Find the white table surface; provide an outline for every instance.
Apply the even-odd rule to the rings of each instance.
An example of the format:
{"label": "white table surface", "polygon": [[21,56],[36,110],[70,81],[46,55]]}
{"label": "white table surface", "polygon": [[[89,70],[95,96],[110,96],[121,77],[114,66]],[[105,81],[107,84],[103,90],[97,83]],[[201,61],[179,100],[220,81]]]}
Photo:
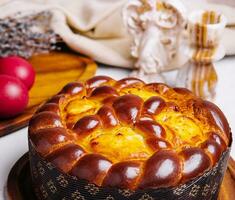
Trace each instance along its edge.
{"label": "white table surface", "polygon": [[[216,64],[216,69],[219,75],[219,80],[217,88],[217,93],[216,104],[220,107],[227,117],[230,123],[232,130],[235,130],[235,57],[229,57],[231,58],[226,58]],[[7,177],[11,168],[14,164],[24,153],[28,151],[27,136],[27,127],[18,131],[13,134],[0,138],[0,200],[4,200],[4,194]],[[99,67],[98,72],[97,70],[97,75],[108,75],[113,77],[117,79],[123,78],[129,74],[128,70],[105,67]],[[235,157],[235,146],[233,145],[231,154],[234,159]],[[170,77],[175,77],[175,72],[169,74]]]}

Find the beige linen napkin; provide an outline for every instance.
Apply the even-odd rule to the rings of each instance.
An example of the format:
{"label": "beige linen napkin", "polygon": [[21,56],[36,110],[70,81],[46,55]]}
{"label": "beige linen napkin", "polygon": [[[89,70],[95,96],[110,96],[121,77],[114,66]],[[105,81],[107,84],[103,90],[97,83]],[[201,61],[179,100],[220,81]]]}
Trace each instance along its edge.
{"label": "beige linen napkin", "polygon": [[[47,0],[0,0],[0,19],[10,15],[13,15],[18,12],[22,12],[22,14],[26,14],[49,10],[54,14],[51,23],[51,27],[63,40],[69,47],[76,51],[87,55],[100,62],[110,65],[132,68],[134,62],[130,55],[130,49],[131,39],[126,30],[123,24],[122,17],[122,8],[127,0]],[[235,54],[235,43],[231,42],[234,37],[235,32],[232,27],[235,26],[235,8],[223,5],[211,4],[201,0],[183,0],[188,8],[190,12],[195,9],[214,9],[225,14],[228,18],[228,22],[229,27],[226,29],[223,42],[226,48],[227,55]]]}

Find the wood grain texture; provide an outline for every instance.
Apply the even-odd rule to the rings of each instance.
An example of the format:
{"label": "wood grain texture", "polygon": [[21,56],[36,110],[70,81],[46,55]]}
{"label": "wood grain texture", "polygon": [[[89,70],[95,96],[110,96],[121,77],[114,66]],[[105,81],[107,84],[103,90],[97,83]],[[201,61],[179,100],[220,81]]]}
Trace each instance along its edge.
{"label": "wood grain texture", "polygon": [[27,109],[23,113],[16,117],[6,120],[0,120],[0,137],[11,133],[23,127],[27,126],[29,120],[39,105],[60,91],[62,87],[68,83],[76,80],[83,81],[93,76],[95,73],[97,66],[93,61],[87,58],[82,57],[70,52],[52,52],[48,54],[33,56],[29,61],[33,66],[36,72],[36,79],[34,84],[32,88],[29,93],[29,103]]}
{"label": "wood grain texture", "polygon": [[231,158],[230,157],[228,168],[225,175],[222,186],[221,187],[220,191],[219,200],[230,200],[235,199],[235,161]]}
{"label": "wood grain texture", "polygon": [[[11,170],[8,177],[7,184],[7,192],[6,190],[7,199],[12,200],[36,200],[33,190],[30,175],[29,160],[28,153],[27,153],[19,159],[15,164]],[[235,191],[235,161],[231,158],[230,158],[227,170],[220,190],[220,194],[218,200],[232,200],[234,199]]]}

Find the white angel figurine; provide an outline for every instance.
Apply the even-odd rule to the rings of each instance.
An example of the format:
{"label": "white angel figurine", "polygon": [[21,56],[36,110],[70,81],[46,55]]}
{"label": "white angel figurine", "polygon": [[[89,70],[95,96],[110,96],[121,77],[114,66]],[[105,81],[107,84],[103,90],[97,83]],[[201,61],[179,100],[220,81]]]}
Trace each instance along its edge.
{"label": "white angel figurine", "polygon": [[163,81],[163,77],[159,74],[162,72],[173,68],[182,66],[182,64],[186,62],[181,50],[183,45],[182,38],[186,23],[186,9],[180,0],[129,0],[123,10],[123,19],[128,31],[133,38],[133,43],[131,49],[131,54],[136,60],[135,67],[138,69],[132,73],[131,76],[136,76],[148,82],[157,81]]}

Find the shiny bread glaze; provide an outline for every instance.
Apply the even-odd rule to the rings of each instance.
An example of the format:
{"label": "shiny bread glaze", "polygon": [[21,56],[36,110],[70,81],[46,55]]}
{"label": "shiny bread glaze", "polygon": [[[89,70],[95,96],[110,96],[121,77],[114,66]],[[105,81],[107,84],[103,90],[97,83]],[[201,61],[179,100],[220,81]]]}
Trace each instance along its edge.
{"label": "shiny bread glaze", "polygon": [[229,125],[221,110],[214,104],[203,100],[193,95],[189,90],[182,88],[173,88],[161,83],[146,84],[141,80],[134,78],[127,78],[117,81],[107,76],[97,76],[90,79],[85,83],[74,82],[65,86],[60,93],[49,100],[36,112],[29,124],[29,137],[34,147],[39,154],[63,172],[81,179],[85,179],[100,186],[109,187],[125,188],[133,190],[138,189],[172,187],[186,182],[194,178],[202,175],[208,170],[215,166],[223,152],[228,148],[232,140]]}

